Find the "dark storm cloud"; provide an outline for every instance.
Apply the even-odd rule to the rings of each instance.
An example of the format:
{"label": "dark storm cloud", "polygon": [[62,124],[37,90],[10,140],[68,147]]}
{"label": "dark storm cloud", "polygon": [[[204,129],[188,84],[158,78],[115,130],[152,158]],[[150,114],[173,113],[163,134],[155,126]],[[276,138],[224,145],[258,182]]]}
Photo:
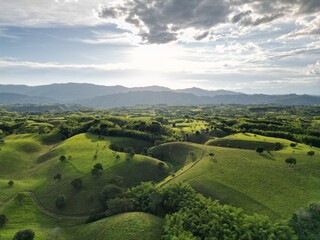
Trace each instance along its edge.
{"label": "dark storm cloud", "polygon": [[207,30],[218,24],[226,21],[226,18],[230,12],[230,6],[225,1],[221,0],[211,1],[213,0],[161,0],[132,0],[121,6],[118,6],[117,9],[111,8],[106,8],[100,11],[100,16],[106,18],[112,17],[112,13],[118,12],[119,16],[125,17],[125,21],[132,24],[140,29],[140,35],[147,43],[165,43],[176,40],[177,38],[178,31],[189,28],[194,28],[200,30]]}
{"label": "dark storm cloud", "polygon": [[120,5],[105,8],[100,10],[99,17],[106,18],[117,19],[121,18],[138,29],[139,35],[145,43],[167,43],[179,39],[179,31],[191,28],[203,32],[193,37],[197,40],[201,40],[209,35],[209,30],[217,25],[230,22],[238,24],[242,26],[256,26],[270,23],[278,19],[296,14],[311,14],[320,11],[320,0],[282,0],[276,1],[254,0],[158,0],[127,0]]}

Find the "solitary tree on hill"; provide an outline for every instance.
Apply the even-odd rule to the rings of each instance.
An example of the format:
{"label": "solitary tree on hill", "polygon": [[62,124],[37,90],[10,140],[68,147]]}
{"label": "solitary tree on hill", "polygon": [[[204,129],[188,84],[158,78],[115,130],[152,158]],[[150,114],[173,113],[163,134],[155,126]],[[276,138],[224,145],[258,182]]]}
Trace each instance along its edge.
{"label": "solitary tree on hill", "polygon": [[66,159],[67,158],[63,155],[59,157],[59,160],[62,162],[64,162]]}
{"label": "solitary tree on hill", "polygon": [[8,219],[6,215],[4,214],[0,214],[0,228],[5,226],[8,221]]}
{"label": "solitary tree on hill", "polygon": [[35,235],[35,232],[30,229],[25,229],[27,230],[22,230],[17,232],[14,237],[13,240],[33,240]]}
{"label": "solitary tree on hill", "polygon": [[82,188],[82,179],[81,178],[77,178],[73,180],[72,179],[71,184],[74,188],[74,189],[78,190]]}
{"label": "solitary tree on hill", "polygon": [[14,181],[10,180],[8,183],[8,184],[11,188],[14,184]]}
{"label": "solitary tree on hill", "polygon": [[214,156],[214,153],[210,152],[212,153],[209,153],[210,159],[212,160]]}
{"label": "solitary tree on hill", "polygon": [[295,148],[297,145],[297,143],[292,143],[291,142],[290,147]]}
{"label": "solitary tree on hill", "polygon": [[101,174],[103,170],[103,168],[102,164],[98,163],[97,164],[96,163],[91,171],[91,175],[93,176],[97,176]]}
{"label": "solitary tree on hill", "polygon": [[295,158],[289,158],[284,161],[289,165],[291,166],[289,167],[294,167],[295,166],[297,162]]}
{"label": "solitary tree on hill", "polygon": [[60,173],[58,173],[54,176],[54,180],[56,180],[60,181],[62,176]]}
{"label": "solitary tree on hill", "polygon": [[310,151],[306,154],[311,157],[316,153],[314,151]]}
{"label": "solitary tree on hill", "polygon": [[65,207],[66,203],[66,197],[63,195],[61,195],[57,197],[55,203],[56,207],[61,210],[61,209]]}
{"label": "solitary tree on hill", "polygon": [[257,153],[262,154],[264,152],[264,148],[262,147],[257,147],[256,150]]}

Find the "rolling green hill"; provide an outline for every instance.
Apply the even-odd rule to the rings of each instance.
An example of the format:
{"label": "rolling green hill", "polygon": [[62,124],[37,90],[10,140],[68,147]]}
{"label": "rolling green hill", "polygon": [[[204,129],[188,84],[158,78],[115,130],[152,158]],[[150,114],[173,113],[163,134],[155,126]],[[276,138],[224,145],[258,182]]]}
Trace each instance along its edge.
{"label": "rolling green hill", "polygon": [[90,224],[77,226],[77,227],[68,229],[66,230],[65,239],[88,240],[86,239],[99,240],[103,239],[106,240],[138,240],[142,239],[147,240],[160,240],[162,231],[163,220],[162,219],[146,213],[124,213],[107,218]]}
{"label": "rolling green hill", "polygon": [[[178,175],[174,178],[168,180],[169,184],[175,182],[187,182],[198,191],[203,194],[219,200],[223,203],[227,203],[235,206],[244,208],[247,212],[252,213],[258,212],[267,214],[273,218],[285,218],[290,216],[297,209],[320,199],[320,191],[318,187],[320,184],[320,176],[316,173],[320,167],[319,155],[320,153],[319,149],[312,148],[317,153],[313,157],[307,156],[307,152],[310,151],[311,147],[299,143],[296,148],[290,148],[290,141],[276,138],[268,138],[261,136],[255,136],[248,134],[239,134],[232,137],[243,141],[247,141],[250,146],[252,139],[266,140],[271,143],[279,142],[284,146],[283,150],[266,152],[259,154],[252,150],[237,149],[194,144],[194,147],[202,149],[206,152],[203,158],[195,164],[192,168],[186,169],[184,173]],[[285,162],[285,158],[293,157],[297,159],[297,166],[291,168]],[[210,151],[215,154],[212,159],[209,155]],[[179,143],[185,144],[189,147],[191,143]],[[175,158],[179,159],[178,154]]]}
{"label": "rolling green hill", "polygon": [[5,204],[5,205],[1,210],[1,212],[7,215],[9,219],[9,221],[5,227],[0,229],[0,239],[5,240],[11,240],[16,232],[23,229],[31,229],[36,232],[35,240],[54,239],[60,234],[62,228],[69,227],[81,221],[77,220],[69,220],[59,219],[51,217],[44,213],[40,211],[33,201],[29,194],[23,193],[19,193],[19,194]]}
{"label": "rolling green hill", "polygon": [[[62,212],[65,214],[88,214],[94,209],[99,209],[101,206],[99,199],[99,193],[106,184],[115,182],[125,189],[126,188],[137,185],[143,181],[162,181],[167,175],[167,168],[165,163],[164,168],[160,169],[158,165],[161,161],[150,157],[137,154],[131,159],[125,153],[115,152],[108,148],[111,143],[118,143],[122,141],[122,144],[125,148],[131,146],[138,149],[150,146],[148,142],[126,138],[107,137],[103,138],[92,134],[79,134],[57,145],[44,145],[39,137],[35,135],[11,135],[5,138],[5,143],[1,146],[0,157],[1,168],[0,173],[0,180],[2,192],[0,199],[0,204],[21,191],[33,191],[41,204],[52,211],[60,212],[55,206],[55,199],[60,195],[65,195],[67,198],[67,207]],[[101,163],[104,169],[101,175],[97,176],[91,176],[91,170],[96,163]],[[77,191],[71,186],[70,182],[79,176],[83,181],[83,186],[81,190]],[[54,176],[59,172],[62,176],[61,180],[54,180]],[[13,179],[15,183],[13,187],[8,187],[7,182]],[[60,155],[65,155],[67,160],[62,163],[59,159]]]}

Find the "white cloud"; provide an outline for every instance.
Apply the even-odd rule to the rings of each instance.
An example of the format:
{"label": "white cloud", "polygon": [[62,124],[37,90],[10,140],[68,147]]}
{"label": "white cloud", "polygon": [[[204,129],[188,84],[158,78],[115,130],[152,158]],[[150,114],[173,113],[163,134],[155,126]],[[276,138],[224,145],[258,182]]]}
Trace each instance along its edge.
{"label": "white cloud", "polygon": [[319,75],[320,77],[320,60],[319,60],[314,64],[312,64],[307,67],[307,74],[310,75]]}
{"label": "white cloud", "polygon": [[22,0],[16,1],[0,0],[1,11],[0,20],[0,26],[28,26],[30,27],[60,25],[93,25],[101,23],[102,21],[94,15],[94,10],[101,1],[99,0],[84,0],[80,1],[74,0],[36,0],[38,1]]}

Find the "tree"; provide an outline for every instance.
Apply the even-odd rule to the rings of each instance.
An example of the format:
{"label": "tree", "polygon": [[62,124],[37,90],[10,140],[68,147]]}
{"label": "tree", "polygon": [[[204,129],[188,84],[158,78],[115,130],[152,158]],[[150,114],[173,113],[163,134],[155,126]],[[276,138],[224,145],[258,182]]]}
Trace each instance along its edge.
{"label": "tree", "polygon": [[165,168],[165,164],[163,162],[159,162],[158,164],[158,168],[161,170]]}
{"label": "tree", "polygon": [[57,197],[55,203],[56,207],[61,210],[62,209],[65,207],[66,203],[66,197],[63,195],[61,195]]}
{"label": "tree", "polygon": [[316,240],[320,239],[320,204],[318,203],[311,203],[308,208],[300,209],[295,212],[292,217],[289,223],[290,227],[291,226],[298,236],[298,240]]}
{"label": "tree", "polygon": [[0,214],[0,228],[4,227],[9,220],[5,214]]}
{"label": "tree", "polygon": [[306,153],[308,154],[307,155],[311,157],[316,153],[314,151],[310,151]]}
{"label": "tree", "polygon": [[289,167],[291,167],[295,166],[297,162],[295,158],[289,158],[284,161],[289,165],[291,166]]}
{"label": "tree", "polygon": [[25,229],[27,230],[22,230],[17,232],[14,236],[13,240],[33,240],[35,235],[35,232],[30,229]]}
{"label": "tree", "polygon": [[67,158],[63,155],[59,157],[59,160],[62,162],[64,162]]}
{"label": "tree", "polygon": [[115,199],[113,198],[120,197],[123,193],[123,189],[120,187],[116,185],[112,184],[109,184],[105,186],[100,193],[100,195],[99,196],[101,201],[105,206],[107,202],[106,201],[110,199]]}
{"label": "tree", "polygon": [[82,179],[81,178],[77,178],[73,180],[72,179],[71,184],[74,188],[74,189],[78,190],[82,188]]}
{"label": "tree", "polygon": [[113,199],[107,200],[108,213],[111,215],[125,212],[129,212],[133,210],[133,201],[130,199],[124,198],[120,198],[118,197]]}
{"label": "tree", "polygon": [[290,143],[290,147],[295,148],[297,145],[297,143]]}
{"label": "tree", "polygon": [[10,180],[8,183],[8,184],[11,188],[14,184],[14,181]]}
{"label": "tree", "polygon": [[58,173],[54,176],[54,180],[56,180],[60,181],[62,176],[60,173]]}
{"label": "tree", "polygon": [[210,152],[212,153],[209,153],[210,159],[212,160],[214,156],[214,153]]}
{"label": "tree", "polygon": [[98,164],[95,164],[93,168],[100,170],[103,170],[103,167],[101,163],[96,163]]}
{"label": "tree", "polygon": [[264,150],[264,148],[262,147],[257,147],[256,150],[257,153],[262,154]]}
{"label": "tree", "polygon": [[283,146],[282,145],[280,142],[276,142],[274,146],[274,150],[276,151],[281,150]]}
{"label": "tree", "polygon": [[133,148],[129,148],[127,152],[127,157],[131,159],[135,156],[135,152]]}

